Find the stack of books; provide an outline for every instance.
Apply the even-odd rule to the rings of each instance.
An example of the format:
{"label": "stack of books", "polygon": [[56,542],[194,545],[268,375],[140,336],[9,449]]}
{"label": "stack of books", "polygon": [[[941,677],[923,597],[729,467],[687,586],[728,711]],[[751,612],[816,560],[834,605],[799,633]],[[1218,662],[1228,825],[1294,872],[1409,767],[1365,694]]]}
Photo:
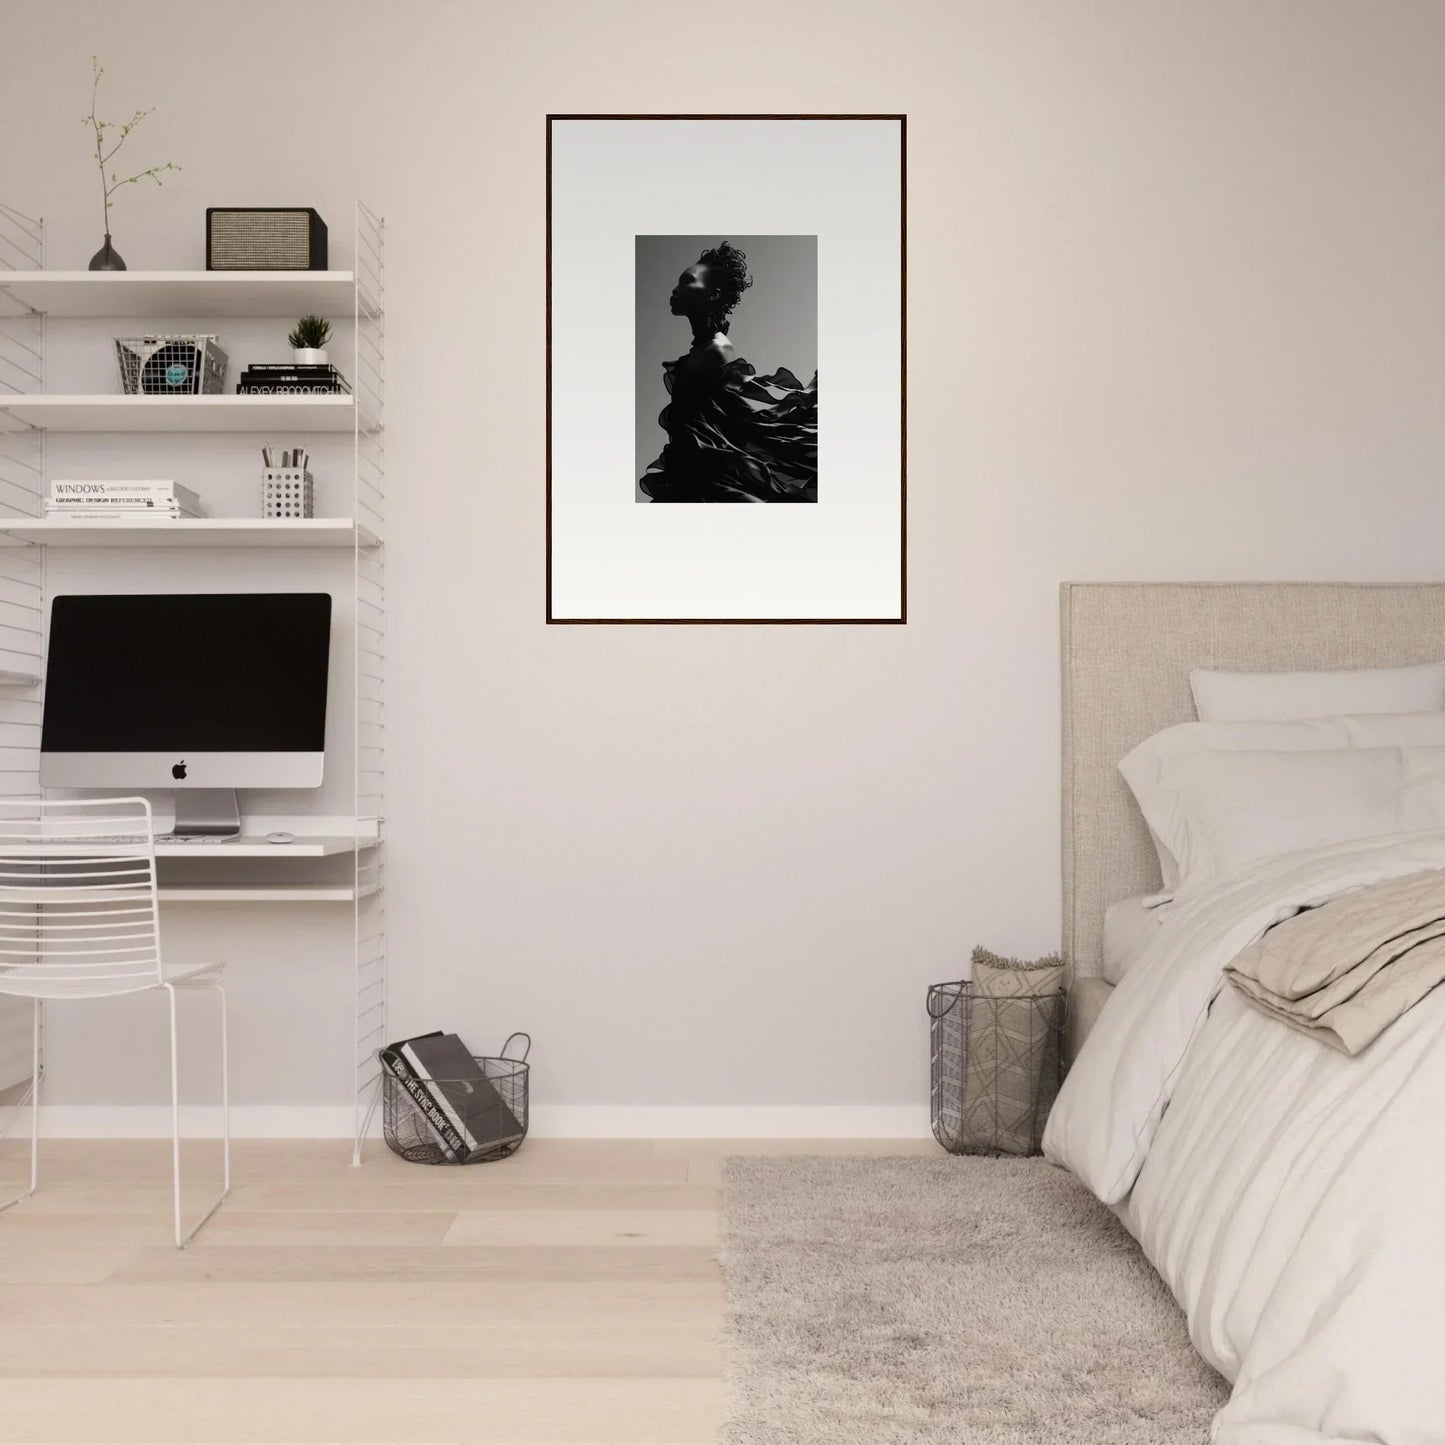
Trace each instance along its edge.
{"label": "stack of books", "polygon": [[457,1035],[437,1032],[395,1042],[381,1049],[381,1063],[407,1093],[449,1162],[468,1162],[520,1141],[526,1129]]}
{"label": "stack of books", "polygon": [[350,392],[349,385],[342,374],[331,364],[309,364],[278,363],[274,364],[252,364],[244,370],[236,389],[238,394],[272,395],[345,394]]}
{"label": "stack of books", "polygon": [[84,519],[139,517],[181,519],[202,516],[199,496],[190,489],[172,480],[57,480],[52,481],[46,505],[46,517]]}

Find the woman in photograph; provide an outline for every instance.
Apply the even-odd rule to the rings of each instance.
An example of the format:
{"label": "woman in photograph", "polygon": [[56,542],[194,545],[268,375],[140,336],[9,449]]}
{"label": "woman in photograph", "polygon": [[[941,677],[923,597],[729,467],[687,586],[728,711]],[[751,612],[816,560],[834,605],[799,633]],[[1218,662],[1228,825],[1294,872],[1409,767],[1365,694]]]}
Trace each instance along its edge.
{"label": "woman in photograph", "polygon": [[817,502],[817,377],[806,388],[786,368],[762,377],[736,351],[729,337],[729,317],[752,282],[745,253],[725,240],[683,271],[668,302],[672,313],[689,321],[694,340],[684,356],[663,363],[665,384],[671,400],[658,419],[669,441],[638,483],[641,491],[655,502]]}

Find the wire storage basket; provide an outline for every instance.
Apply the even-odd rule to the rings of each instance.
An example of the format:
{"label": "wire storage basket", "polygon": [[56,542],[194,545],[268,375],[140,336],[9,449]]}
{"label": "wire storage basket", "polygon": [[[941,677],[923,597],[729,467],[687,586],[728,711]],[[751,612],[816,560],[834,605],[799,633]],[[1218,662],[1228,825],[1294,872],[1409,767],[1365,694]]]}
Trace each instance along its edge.
{"label": "wire storage basket", "polygon": [[[427,1094],[417,1095],[382,1063],[382,1111],[384,1139],[392,1151],[409,1162],[429,1165],[491,1162],[510,1156],[520,1147],[528,1130],[530,1035],[514,1032],[503,1045],[499,1056],[473,1056],[482,1079],[429,1080]],[[489,1088],[497,1098],[487,1097],[488,1109],[466,1111],[467,1143],[464,1151],[448,1146],[441,1131],[448,1127],[440,1118],[435,1125],[428,1116],[434,1102],[470,1096]],[[520,1057],[507,1057],[517,1040],[524,1041]],[[477,1119],[486,1120],[485,1130],[478,1132]]]}
{"label": "wire storage basket", "polygon": [[931,1119],[934,1136],[949,1153],[1035,1155],[1040,1149],[1044,1126],[1060,1084],[1065,997],[1062,992],[994,997],[979,996],[970,980],[931,985],[927,996],[931,1042]]}
{"label": "wire storage basket", "polygon": [[142,337],[115,338],[115,345],[122,392],[127,395],[186,395],[216,394],[223,393],[228,357],[215,335],[187,334],[167,334]]}

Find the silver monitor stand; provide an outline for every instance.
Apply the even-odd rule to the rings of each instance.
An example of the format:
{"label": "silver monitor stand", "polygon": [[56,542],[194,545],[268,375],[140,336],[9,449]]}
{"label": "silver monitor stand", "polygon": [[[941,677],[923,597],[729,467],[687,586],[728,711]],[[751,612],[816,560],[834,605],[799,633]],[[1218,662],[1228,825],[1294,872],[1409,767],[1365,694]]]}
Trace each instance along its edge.
{"label": "silver monitor stand", "polygon": [[240,812],[236,791],[232,789],[180,789],[174,791],[175,809],[174,837],[234,837],[241,832]]}

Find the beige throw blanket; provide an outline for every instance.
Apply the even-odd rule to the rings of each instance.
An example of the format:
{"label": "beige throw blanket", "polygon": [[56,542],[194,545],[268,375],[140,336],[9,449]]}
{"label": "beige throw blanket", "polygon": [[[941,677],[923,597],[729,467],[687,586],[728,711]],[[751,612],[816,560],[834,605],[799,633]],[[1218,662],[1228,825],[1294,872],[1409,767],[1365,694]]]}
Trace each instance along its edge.
{"label": "beige throw blanket", "polygon": [[1414,874],[1347,893],[1274,926],[1233,960],[1224,976],[1254,1007],[1350,1055],[1358,1054],[1396,1020],[1445,980],[1445,869]]}
{"label": "beige throw blanket", "polygon": [[972,955],[972,987],[967,1020],[967,1057],[960,1148],[1029,1156],[1038,1151],[1045,1119],[1054,1093],[1062,1025],[1064,965],[1056,954],[1034,962],[1006,958],[977,947]]}

